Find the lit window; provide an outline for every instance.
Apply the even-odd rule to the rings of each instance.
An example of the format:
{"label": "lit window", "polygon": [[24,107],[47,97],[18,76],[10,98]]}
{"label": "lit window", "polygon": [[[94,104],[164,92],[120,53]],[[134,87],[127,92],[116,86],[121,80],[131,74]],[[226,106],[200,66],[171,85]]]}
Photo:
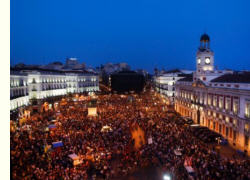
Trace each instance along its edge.
{"label": "lit window", "polygon": [[219,99],[219,108],[222,109],[223,107],[223,97],[220,96]]}
{"label": "lit window", "polygon": [[249,124],[245,123],[244,130],[248,132],[249,130]]}
{"label": "lit window", "polygon": [[226,110],[230,110],[231,104],[231,99],[230,98],[226,98],[226,102],[225,107]]}
{"label": "lit window", "polygon": [[245,116],[248,118],[250,118],[250,102],[247,102],[245,108]]}
{"label": "lit window", "polygon": [[211,105],[211,95],[208,95],[208,105]]}
{"label": "lit window", "polygon": [[217,97],[216,94],[213,98],[213,106],[215,106],[216,108],[217,104]]}
{"label": "lit window", "polygon": [[233,107],[233,112],[236,114],[238,114],[238,108],[239,104],[238,100],[234,100]]}
{"label": "lit window", "polygon": [[234,119],[233,122],[234,125],[237,126],[237,119]]}

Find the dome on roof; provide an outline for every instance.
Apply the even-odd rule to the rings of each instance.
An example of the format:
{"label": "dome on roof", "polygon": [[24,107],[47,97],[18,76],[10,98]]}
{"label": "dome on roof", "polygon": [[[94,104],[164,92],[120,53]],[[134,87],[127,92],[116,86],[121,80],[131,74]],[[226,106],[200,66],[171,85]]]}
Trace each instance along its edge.
{"label": "dome on roof", "polygon": [[201,36],[200,41],[204,41],[205,42],[210,41],[210,40],[209,36],[205,33]]}

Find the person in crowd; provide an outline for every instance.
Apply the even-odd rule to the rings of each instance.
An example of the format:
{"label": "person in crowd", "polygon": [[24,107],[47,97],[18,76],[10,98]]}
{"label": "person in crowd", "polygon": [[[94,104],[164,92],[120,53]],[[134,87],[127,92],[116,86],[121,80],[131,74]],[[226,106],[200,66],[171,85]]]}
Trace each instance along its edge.
{"label": "person in crowd", "polygon": [[[89,117],[87,111],[87,106],[89,99],[81,101],[68,101],[63,105],[59,105],[56,110],[50,109],[50,110],[32,114],[29,120],[26,121],[24,125],[17,127],[15,131],[11,131],[10,137],[11,169],[11,175],[13,180],[30,179],[53,180],[104,179],[118,179],[121,177],[125,177],[139,169],[153,166],[160,169],[164,172],[170,172],[174,179],[186,179],[190,178],[184,166],[185,159],[188,157],[191,161],[192,167],[195,170],[195,179],[208,179],[212,180],[223,179],[233,179],[237,180],[246,179],[250,179],[250,163],[249,159],[226,158],[214,152],[205,144],[194,136],[189,128],[177,123],[179,117],[178,113],[174,115],[161,109],[167,105],[149,91],[144,93],[135,95],[119,95],[115,94],[97,95],[97,107],[98,113],[97,117]],[[138,136],[140,143],[140,147],[135,147],[137,139],[132,137],[132,133],[139,129],[143,130],[143,137],[140,133]],[[80,164],[74,165],[69,155],[75,153],[81,160]],[[52,148],[52,142],[63,141],[63,146],[59,148]],[[177,156],[174,152],[177,148],[181,150],[181,155]],[[110,130],[106,131],[102,131],[102,126],[109,126]],[[54,123],[56,128],[51,129],[47,128]],[[152,143],[148,143],[148,138],[152,138]],[[50,121],[53,119],[57,120],[54,122]]]}

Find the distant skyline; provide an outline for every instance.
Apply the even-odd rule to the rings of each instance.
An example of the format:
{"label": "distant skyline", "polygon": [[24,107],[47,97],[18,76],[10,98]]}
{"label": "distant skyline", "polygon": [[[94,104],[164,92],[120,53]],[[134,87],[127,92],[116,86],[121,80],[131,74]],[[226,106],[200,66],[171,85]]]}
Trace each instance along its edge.
{"label": "distant skyline", "polygon": [[196,53],[199,43],[200,36],[205,32],[210,36],[211,42],[211,48],[215,54],[215,64],[219,69],[250,70],[250,14],[249,10],[250,4],[250,0],[243,0],[239,1],[231,0],[224,1],[208,0],[179,1],[147,0],[129,0],[125,1],[105,0],[68,1],[62,0],[45,0],[41,1],[27,0],[23,1],[15,0],[10,0],[10,25],[11,30],[10,35],[10,60],[11,66],[18,63],[33,64],[47,64],[56,61],[64,63],[67,57],[76,57],[80,62],[93,67],[110,62],[114,63],[121,62],[125,62],[129,64],[132,69],[142,68],[152,72],[155,67],[169,69],[179,68],[195,70],[195,59]]}

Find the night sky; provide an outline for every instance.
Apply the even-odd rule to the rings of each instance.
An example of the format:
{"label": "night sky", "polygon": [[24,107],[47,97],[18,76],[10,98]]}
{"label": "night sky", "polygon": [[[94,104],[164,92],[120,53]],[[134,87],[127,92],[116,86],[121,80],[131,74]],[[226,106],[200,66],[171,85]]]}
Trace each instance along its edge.
{"label": "night sky", "polygon": [[215,53],[215,64],[221,69],[229,68],[237,70],[250,69],[250,0],[242,0],[238,1],[234,0],[173,0],[169,1],[165,0],[74,0],[10,0],[11,13],[10,16],[11,34],[10,61],[12,65],[22,62],[26,64],[45,64],[55,61],[60,61],[64,63],[67,57],[77,57],[81,63],[85,62],[87,66],[95,67],[108,62],[126,62],[134,68],[144,68],[151,72],[155,67],[169,69],[177,68],[186,69],[195,69],[195,56],[199,43],[200,36],[205,32],[210,36],[212,49]]}

